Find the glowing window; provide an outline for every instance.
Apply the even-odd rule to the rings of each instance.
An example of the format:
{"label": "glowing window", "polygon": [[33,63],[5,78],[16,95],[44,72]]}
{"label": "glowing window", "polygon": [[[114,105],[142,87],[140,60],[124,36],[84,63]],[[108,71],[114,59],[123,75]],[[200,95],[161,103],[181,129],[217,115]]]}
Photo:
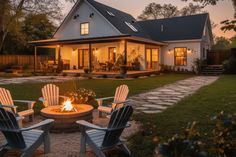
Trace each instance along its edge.
{"label": "glowing window", "polygon": [[89,33],[89,23],[81,23],[80,26],[80,31],[81,35],[88,35]]}
{"label": "glowing window", "polygon": [[175,65],[178,66],[186,66],[187,64],[187,48],[176,48],[174,49],[175,57],[174,55],[175,59]]}

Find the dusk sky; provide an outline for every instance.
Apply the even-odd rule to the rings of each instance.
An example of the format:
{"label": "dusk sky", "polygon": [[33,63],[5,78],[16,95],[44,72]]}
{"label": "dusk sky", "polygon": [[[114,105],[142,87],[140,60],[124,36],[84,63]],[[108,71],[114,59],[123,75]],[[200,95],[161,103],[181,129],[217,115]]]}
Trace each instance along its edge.
{"label": "dusk sky", "polygon": [[[183,7],[188,5],[188,2],[184,2],[180,0],[97,0],[97,1],[115,8],[128,13],[137,18],[137,16],[141,14],[144,9],[149,3],[153,2],[161,4],[167,3],[166,4],[170,3],[173,5],[177,6],[179,9]],[[231,0],[223,0],[225,1],[221,1],[215,6],[207,6],[204,10],[208,11],[210,13],[210,17],[213,22],[218,25],[214,30],[213,28],[213,33],[217,36],[223,36],[229,38],[235,35],[236,35],[236,32],[232,31],[224,33],[224,32],[220,30],[221,25],[220,24],[221,21],[228,19],[233,19],[234,11],[233,7],[232,2]],[[70,9],[71,9],[72,5],[73,4],[67,4],[64,10],[64,14],[67,14]],[[191,2],[193,1],[188,1]]]}

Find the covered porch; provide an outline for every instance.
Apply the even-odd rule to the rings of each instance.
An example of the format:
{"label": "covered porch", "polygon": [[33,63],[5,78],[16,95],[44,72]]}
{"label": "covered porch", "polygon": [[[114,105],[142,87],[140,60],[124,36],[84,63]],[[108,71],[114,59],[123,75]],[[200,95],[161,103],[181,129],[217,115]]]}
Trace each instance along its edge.
{"label": "covered porch", "polygon": [[158,42],[153,41],[138,37],[134,37],[126,35],[114,37],[105,37],[85,39],[63,40],[59,40],[53,39],[49,40],[33,41],[29,43],[35,47],[35,58],[37,55],[37,47],[46,48],[55,48],[55,55],[54,60],[46,62],[48,63],[35,63],[35,71],[42,70],[40,64],[50,65],[51,69],[54,70],[60,69],[64,72],[68,72],[77,71],[77,73],[85,69],[87,69],[91,72],[99,74],[104,73],[118,73],[121,65],[125,65],[128,71],[159,71],[159,64],[161,63],[162,59],[160,51],[161,46],[165,45],[164,43]]}

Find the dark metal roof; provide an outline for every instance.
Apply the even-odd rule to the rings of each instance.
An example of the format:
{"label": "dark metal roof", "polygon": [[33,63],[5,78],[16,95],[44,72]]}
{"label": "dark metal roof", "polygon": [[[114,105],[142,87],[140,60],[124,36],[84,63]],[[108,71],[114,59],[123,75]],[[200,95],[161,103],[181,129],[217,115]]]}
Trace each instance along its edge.
{"label": "dark metal roof", "polygon": [[137,23],[141,25],[141,27],[147,31],[152,40],[170,41],[177,40],[187,40],[202,39],[204,28],[206,21],[208,18],[208,13],[203,13],[205,14],[200,14],[188,16],[174,17],[170,18],[153,20],[141,21]]}
{"label": "dark metal roof", "polygon": [[[131,16],[131,15],[116,9],[98,2],[93,0],[87,0],[90,4],[102,14],[107,20],[123,34],[129,34],[133,36],[136,36],[151,39],[150,37],[144,29],[136,22],[135,18]],[[125,23],[125,21],[130,23],[139,31],[137,32],[132,31]],[[107,11],[108,11],[114,14],[116,16],[112,16],[107,13]]]}

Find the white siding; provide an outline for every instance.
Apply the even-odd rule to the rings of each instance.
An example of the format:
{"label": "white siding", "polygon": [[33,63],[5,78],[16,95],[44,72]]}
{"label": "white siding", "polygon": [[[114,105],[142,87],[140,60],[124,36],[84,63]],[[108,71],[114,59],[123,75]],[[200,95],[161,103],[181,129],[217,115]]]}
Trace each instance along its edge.
{"label": "white siding", "polygon": [[[113,36],[120,35],[120,32],[112,25],[96,10],[89,4],[85,1],[83,1],[79,6],[78,4],[77,8],[64,23],[59,29],[54,36],[54,38],[59,39],[70,39],[89,38],[96,37]],[[88,21],[90,26],[89,35],[85,35],[81,36],[80,33],[80,24]],[[95,15],[91,18],[89,17],[92,12]],[[74,15],[78,15],[80,16],[75,19],[74,20]]]}
{"label": "white siding", "polygon": [[162,64],[171,66],[175,66],[174,59],[174,48],[177,47],[186,47],[186,48],[191,50],[189,51],[188,49],[187,54],[187,65],[185,66],[176,66],[184,69],[188,69],[190,71],[192,70],[192,66],[194,66],[194,61],[198,58],[200,58],[201,50],[200,42],[186,42],[188,41],[184,42],[169,43],[168,46],[165,46],[161,48],[161,52],[163,61]]}

